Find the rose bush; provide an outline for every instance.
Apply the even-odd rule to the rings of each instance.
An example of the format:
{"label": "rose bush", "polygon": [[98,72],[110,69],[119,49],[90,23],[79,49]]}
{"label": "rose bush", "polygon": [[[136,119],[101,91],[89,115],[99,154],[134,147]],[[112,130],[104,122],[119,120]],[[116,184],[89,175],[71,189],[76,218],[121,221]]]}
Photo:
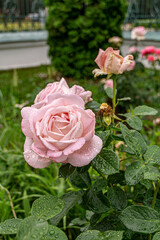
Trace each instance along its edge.
{"label": "rose bush", "polygon": [[104,75],[108,74],[109,75],[116,74],[121,74],[128,69],[131,63],[132,63],[133,57],[132,55],[128,55],[125,57],[123,58],[119,53],[121,52],[118,50],[112,50],[114,49],[110,47],[105,50],[99,49],[99,52],[95,60],[96,63],[100,69],[94,69],[93,72],[95,76]]}
{"label": "rose bush", "polygon": [[[92,159],[99,153],[102,147],[102,140],[94,134],[95,128],[95,116],[93,112],[84,108],[85,103],[81,97],[75,94],[69,94],[55,93],[50,95],[48,90],[52,87],[50,85],[36,97],[35,105],[23,108],[21,112],[23,120],[22,121],[22,130],[26,138],[24,149],[24,155],[25,159],[32,167],[39,168],[43,168],[47,166],[52,162],[69,163],[74,166],[83,166],[89,164]],[[52,88],[56,91],[60,83],[53,84],[55,88]],[[40,104],[37,109],[37,102]],[[67,90],[65,88],[61,91]]]}

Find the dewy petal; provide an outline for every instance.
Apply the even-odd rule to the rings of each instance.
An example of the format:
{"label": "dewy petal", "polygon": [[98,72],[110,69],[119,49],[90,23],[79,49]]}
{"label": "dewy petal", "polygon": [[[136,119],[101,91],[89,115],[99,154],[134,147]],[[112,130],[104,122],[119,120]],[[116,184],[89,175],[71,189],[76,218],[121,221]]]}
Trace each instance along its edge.
{"label": "dewy petal", "polygon": [[91,72],[95,75],[93,76],[96,77],[102,75],[107,75],[107,73],[100,69],[95,69]]}
{"label": "dewy petal", "polygon": [[123,62],[120,69],[119,70],[119,74],[121,74],[128,69],[128,68],[133,61],[131,60],[133,60],[133,56],[131,55],[126,55],[128,56],[124,57]]}
{"label": "dewy petal", "polygon": [[105,55],[103,54],[106,52],[101,49],[99,49],[99,52],[95,60],[95,62],[101,70],[102,68],[103,70],[103,67],[105,59]]}
{"label": "dewy petal", "polygon": [[68,156],[67,161],[69,163],[73,166],[77,167],[81,167],[89,164],[96,156],[101,150],[102,148],[102,141],[98,136],[94,135],[94,136],[90,141],[86,142],[82,148],[74,153]]}
{"label": "dewy petal", "polygon": [[78,150],[82,148],[82,147],[85,143],[85,139],[83,138],[79,138],[76,142],[70,145],[66,148],[65,148],[63,152],[65,156],[66,155],[69,155]]}
{"label": "dewy petal", "polygon": [[33,142],[33,140],[32,139],[27,137],[25,141],[24,148],[24,157],[27,163],[31,166],[35,168],[44,168],[48,166],[51,162],[51,160],[43,157],[41,157],[33,151],[31,150],[31,146]]}

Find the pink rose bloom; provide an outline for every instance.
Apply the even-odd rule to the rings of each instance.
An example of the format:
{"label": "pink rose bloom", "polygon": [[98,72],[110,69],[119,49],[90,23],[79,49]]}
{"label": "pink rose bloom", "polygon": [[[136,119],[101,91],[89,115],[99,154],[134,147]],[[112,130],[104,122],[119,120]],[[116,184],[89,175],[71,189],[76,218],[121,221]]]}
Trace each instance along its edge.
{"label": "pink rose bloom", "polygon": [[117,36],[113,36],[115,37],[111,37],[108,41],[109,43],[113,43],[117,45],[121,44],[122,42],[122,38],[121,38]]}
{"label": "pink rose bloom", "polygon": [[160,55],[160,48],[156,48],[158,49],[155,49],[155,53],[156,55]]}
{"label": "pink rose bloom", "polygon": [[131,39],[144,40],[145,38],[146,30],[143,26],[140,26],[133,28],[131,32]]}
{"label": "pink rose bloom", "polygon": [[99,52],[95,60],[96,63],[100,69],[94,69],[93,72],[94,76],[97,77],[95,76],[110,74],[108,75],[117,74],[121,74],[125,71],[127,70],[133,59],[133,56],[131,55],[127,55],[127,56],[123,58],[119,53],[119,50],[113,50],[113,48],[109,47],[104,51],[101,49],[99,49]]}
{"label": "pink rose bloom", "polygon": [[150,62],[154,62],[155,60],[154,56],[152,55],[148,55],[147,59],[149,63]]}
{"label": "pink rose bloom", "polygon": [[86,103],[90,101],[92,101],[91,94],[92,96],[92,92],[90,91],[85,91],[83,87],[76,85],[75,85],[71,88],[70,89],[67,83],[63,77],[60,82],[49,83],[36,97],[34,102],[35,104],[33,105],[37,108],[39,108],[44,105],[46,101],[48,96],[52,94],[57,92],[63,94],[75,94],[80,96],[85,102]]}
{"label": "pink rose bloom", "polygon": [[150,54],[154,54],[155,52],[155,47],[153,46],[148,46],[141,51],[142,56],[144,56]]}
{"label": "pink rose bloom", "polygon": [[130,71],[134,69],[136,64],[136,63],[137,62],[133,61],[128,68],[127,71]]}
{"label": "pink rose bloom", "polygon": [[133,46],[129,48],[129,53],[133,54],[139,52],[139,49]]}
{"label": "pink rose bloom", "polygon": [[105,91],[109,86],[109,88],[113,88],[113,80],[111,79],[107,79],[109,80],[106,80],[104,87]]}
{"label": "pink rose bloom", "polygon": [[24,146],[24,157],[28,164],[35,168],[44,168],[53,162],[60,163],[69,163],[74,166],[79,167],[85,166],[91,162],[101,150],[102,146],[102,140],[94,134],[95,130],[95,114],[90,110],[85,110],[84,106],[85,104],[83,100],[80,96],[73,94],[68,94],[54,93],[46,98],[45,106],[38,109],[33,106],[29,107],[24,107],[21,112],[22,116],[22,130],[26,138]]}
{"label": "pink rose bloom", "polygon": [[159,125],[160,123],[160,118],[156,118],[158,119],[153,120],[153,125]]}

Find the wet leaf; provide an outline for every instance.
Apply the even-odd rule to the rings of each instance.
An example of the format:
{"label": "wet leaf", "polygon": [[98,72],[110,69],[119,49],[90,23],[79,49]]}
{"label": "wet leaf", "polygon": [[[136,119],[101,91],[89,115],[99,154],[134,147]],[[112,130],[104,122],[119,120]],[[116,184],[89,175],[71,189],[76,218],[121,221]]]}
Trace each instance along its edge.
{"label": "wet leaf", "polygon": [[141,105],[143,106],[139,106],[135,108],[134,113],[136,115],[156,115],[157,114],[157,110],[153,108],[149,107],[145,105]]}
{"label": "wet leaf", "polygon": [[77,171],[79,170],[76,170],[70,175],[69,180],[73,186],[80,188],[88,188],[90,186],[91,182],[90,177],[88,171],[85,171],[81,173]]}
{"label": "wet leaf", "polygon": [[57,215],[61,212],[64,207],[64,201],[54,196],[50,195],[46,195],[39,198],[40,199],[35,200],[32,206],[31,213],[34,217],[35,216],[40,219],[47,220]]}
{"label": "wet leaf", "polygon": [[158,232],[154,235],[153,240],[159,240],[160,238],[160,232]]}
{"label": "wet leaf", "polygon": [[135,130],[129,130],[125,125],[121,123],[120,125],[121,127],[122,134],[126,143],[131,150],[138,156],[139,156],[143,157],[142,156],[146,151],[147,150],[147,146],[145,141],[141,134]]}
{"label": "wet leaf", "polygon": [[66,179],[67,178],[73,173],[76,168],[69,164],[62,164],[62,165],[59,170],[59,174],[61,178],[62,177]]}
{"label": "wet leaf", "polygon": [[160,228],[160,216],[158,212],[152,208],[144,206],[130,206],[125,209],[122,212],[120,216],[120,218],[124,225],[129,229],[136,232],[144,233],[148,233],[148,234],[152,233],[156,231]]}
{"label": "wet leaf", "polygon": [[20,223],[22,220],[20,219],[10,219],[5,221],[1,223],[0,224],[0,234],[4,235],[11,234],[16,234],[18,229],[18,227]]}
{"label": "wet leaf", "polygon": [[63,240],[61,239],[65,240],[68,240],[67,236],[65,234],[62,230],[55,226],[49,225],[48,232],[46,235],[41,238],[41,240]]}
{"label": "wet leaf", "polygon": [[127,206],[127,198],[125,193],[121,188],[117,187],[111,187],[108,189],[107,196],[111,205],[114,209],[119,211],[123,209]]}
{"label": "wet leaf", "polygon": [[143,126],[141,119],[139,117],[135,116],[130,116],[132,117],[127,118],[127,122],[130,127],[136,130],[140,131],[142,128],[142,124]]}
{"label": "wet leaf", "polygon": [[144,155],[144,159],[146,163],[152,164],[156,164],[160,165],[160,147],[159,147],[156,145],[151,145],[153,146],[148,146],[146,153]]}
{"label": "wet leaf", "polygon": [[40,240],[46,233],[47,235],[48,229],[48,223],[43,221],[39,221],[36,216],[31,216],[26,218],[20,223],[17,235],[17,239],[20,240]]}
{"label": "wet leaf", "polygon": [[129,166],[127,166],[125,174],[125,178],[128,185],[134,185],[138,183],[143,177],[143,174],[145,166],[142,162],[138,161],[136,162],[131,163]]}
{"label": "wet leaf", "polygon": [[112,174],[117,173],[119,170],[119,161],[118,157],[115,152],[111,151],[113,150],[103,149],[92,162],[93,167],[99,172],[103,174],[109,175]]}
{"label": "wet leaf", "polygon": [[102,233],[96,230],[90,230],[80,234],[76,239],[77,240],[122,240],[123,234],[123,232],[121,231],[107,231]]}

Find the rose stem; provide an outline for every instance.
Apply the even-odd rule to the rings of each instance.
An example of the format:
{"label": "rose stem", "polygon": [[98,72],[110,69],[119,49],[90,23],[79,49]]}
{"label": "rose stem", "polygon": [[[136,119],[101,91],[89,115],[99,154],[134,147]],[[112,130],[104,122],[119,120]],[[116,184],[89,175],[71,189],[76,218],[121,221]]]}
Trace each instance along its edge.
{"label": "rose stem", "polygon": [[[114,120],[116,105],[116,75],[114,75],[113,78],[113,94],[112,105],[113,111],[112,122],[114,128]],[[115,143],[113,140],[113,150],[115,150]],[[115,135],[115,130],[113,130],[113,135]]]}

